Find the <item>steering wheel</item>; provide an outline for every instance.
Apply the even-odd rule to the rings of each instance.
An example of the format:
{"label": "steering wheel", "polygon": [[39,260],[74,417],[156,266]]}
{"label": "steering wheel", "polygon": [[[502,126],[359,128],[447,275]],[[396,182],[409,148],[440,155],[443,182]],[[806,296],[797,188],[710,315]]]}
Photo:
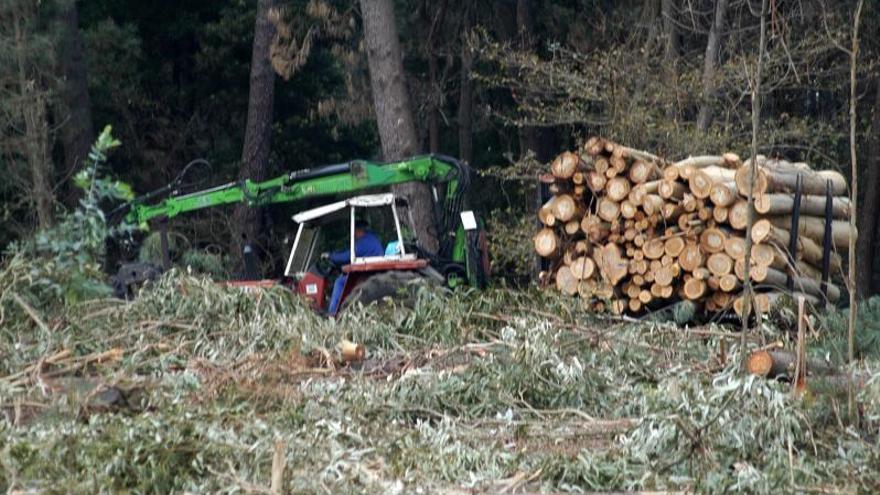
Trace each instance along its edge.
{"label": "steering wheel", "polygon": [[327,277],[331,275],[333,271],[336,267],[329,259],[318,258],[313,265],[316,272],[323,277]]}

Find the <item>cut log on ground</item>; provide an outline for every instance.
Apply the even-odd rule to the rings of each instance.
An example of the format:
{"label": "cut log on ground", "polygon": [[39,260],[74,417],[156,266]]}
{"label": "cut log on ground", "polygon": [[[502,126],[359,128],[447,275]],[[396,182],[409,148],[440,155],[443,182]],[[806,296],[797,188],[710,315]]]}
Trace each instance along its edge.
{"label": "cut log on ground", "polygon": [[[780,349],[772,349],[768,350],[759,350],[751,352],[747,358],[746,367],[749,373],[755,375],[773,379],[783,377],[791,378],[795,372],[797,357],[796,352]],[[828,363],[818,358],[808,358],[806,365],[807,374],[828,374],[836,372],[835,368]]]}

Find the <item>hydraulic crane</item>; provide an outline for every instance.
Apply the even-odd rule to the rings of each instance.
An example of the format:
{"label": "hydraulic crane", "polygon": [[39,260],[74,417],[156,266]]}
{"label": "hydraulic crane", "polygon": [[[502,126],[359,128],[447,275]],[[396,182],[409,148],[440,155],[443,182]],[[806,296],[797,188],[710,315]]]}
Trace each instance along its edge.
{"label": "hydraulic crane", "polygon": [[[145,226],[151,221],[159,220],[162,230],[163,247],[166,269],[170,263],[167,247],[167,220],[189,212],[224,205],[242,203],[255,207],[286,203],[294,203],[322,197],[341,199],[352,198],[362,193],[388,192],[394,185],[417,181],[428,185],[432,193],[435,227],[441,245],[438,253],[427,253],[419,244],[418,239],[409,247],[410,259],[415,253],[421,262],[398,264],[385,262],[374,265],[375,270],[365,265],[352,267],[359,273],[386,273],[390,271],[431,271],[442,276],[450,285],[466,282],[476,286],[484,285],[488,277],[488,260],[484,232],[472,212],[461,213],[464,194],[470,183],[470,169],[453,157],[431,154],[390,162],[359,160],[294,171],[263,182],[244,180],[186,194],[177,194],[178,181],[134,200],[123,206],[120,212],[129,223]],[[285,275],[302,279],[307,273],[291,274],[289,262]],[[351,277],[363,284],[371,277]],[[394,198],[391,207],[402,203],[403,198]],[[326,270],[310,269],[326,278]],[[297,247],[296,242],[290,256],[292,261]],[[364,203],[353,200],[351,208]],[[394,209],[395,221],[398,228],[397,213]],[[313,260],[305,259],[307,265]]]}

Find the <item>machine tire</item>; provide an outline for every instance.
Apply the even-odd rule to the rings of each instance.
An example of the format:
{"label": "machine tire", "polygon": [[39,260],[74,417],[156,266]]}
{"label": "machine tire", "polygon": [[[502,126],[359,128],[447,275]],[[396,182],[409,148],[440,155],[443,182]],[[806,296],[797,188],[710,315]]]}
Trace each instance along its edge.
{"label": "machine tire", "polygon": [[353,305],[358,302],[365,306],[375,302],[380,302],[387,297],[402,303],[406,306],[413,306],[418,288],[432,284],[431,280],[416,271],[386,271],[371,276],[356,286],[344,302],[341,309],[343,312]]}
{"label": "machine tire", "polygon": [[116,275],[110,278],[109,282],[113,289],[114,296],[120,299],[130,300],[134,298],[137,292],[138,288],[147,282],[153,282],[159,279],[162,274],[162,269],[154,264],[143,262],[132,262],[121,265]]}

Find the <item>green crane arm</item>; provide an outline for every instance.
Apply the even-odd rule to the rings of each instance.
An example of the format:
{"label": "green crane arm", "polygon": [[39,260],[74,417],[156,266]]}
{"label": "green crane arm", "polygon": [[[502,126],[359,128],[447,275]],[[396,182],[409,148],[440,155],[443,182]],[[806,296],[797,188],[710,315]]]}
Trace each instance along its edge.
{"label": "green crane arm", "polygon": [[394,162],[377,162],[360,160],[296,171],[262,182],[247,180],[232,183],[184,195],[168,197],[151,205],[148,196],[133,201],[125,218],[131,223],[142,225],[155,218],[171,218],[184,213],[225,204],[244,203],[253,206],[292,202],[323,196],[346,194],[409,182],[421,182],[430,184],[447,183],[444,200],[447,204],[458,201],[460,194],[460,181],[467,181],[467,172],[463,165],[453,158],[437,155],[425,155]]}

